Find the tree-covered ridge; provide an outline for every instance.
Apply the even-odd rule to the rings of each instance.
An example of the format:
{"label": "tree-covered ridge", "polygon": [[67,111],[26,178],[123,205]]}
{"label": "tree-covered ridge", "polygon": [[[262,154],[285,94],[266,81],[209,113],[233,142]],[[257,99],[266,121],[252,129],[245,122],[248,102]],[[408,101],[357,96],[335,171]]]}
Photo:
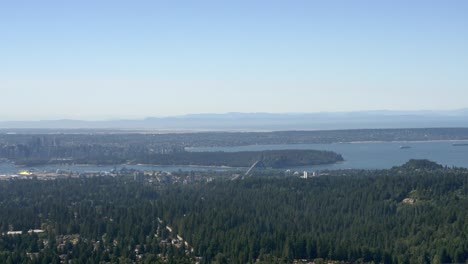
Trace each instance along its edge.
{"label": "tree-covered ridge", "polygon": [[[351,170],[330,172],[330,176],[323,176],[306,179],[282,176],[279,172],[235,181],[216,179],[210,183],[182,184],[164,186],[148,181],[135,181],[133,177],[103,177],[49,181],[23,180],[0,182],[0,232],[11,230],[25,230],[24,235],[4,235],[0,237],[0,263],[57,263],[61,260],[70,260],[74,263],[115,263],[146,262],[190,263],[201,257],[201,262],[234,263],[290,263],[298,259],[320,259],[350,262],[399,263],[441,263],[454,262],[463,263],[468,260],[468,169],[424,168],[413,169],[405,165],[388,170],[370,171]],[[27,234],[28,229],[44,228],[44,234]],[[178,241],[177,235],[184,239]]]}

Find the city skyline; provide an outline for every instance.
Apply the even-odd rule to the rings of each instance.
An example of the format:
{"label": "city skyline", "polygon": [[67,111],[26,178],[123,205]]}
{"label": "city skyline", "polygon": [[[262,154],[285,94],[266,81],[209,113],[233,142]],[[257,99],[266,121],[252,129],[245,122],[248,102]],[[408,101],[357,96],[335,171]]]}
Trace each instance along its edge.
{"label": "city skyline", "polygon": [[377,110],[450,110],[467,108],[468,89],[468,17],[468,3],[461,1],[393,1],[388,3],[371,1],[239,1],[229,3],[212,1],[183,2],[167,1],[98,1],[63,2],[59,1],[16,1],[2,4],[0,11],[0,29],[3,39],[0,43],[0,121],[67,119],[94,120],[174,116],[199,113],[253,112],[285,113],[346,112]]}

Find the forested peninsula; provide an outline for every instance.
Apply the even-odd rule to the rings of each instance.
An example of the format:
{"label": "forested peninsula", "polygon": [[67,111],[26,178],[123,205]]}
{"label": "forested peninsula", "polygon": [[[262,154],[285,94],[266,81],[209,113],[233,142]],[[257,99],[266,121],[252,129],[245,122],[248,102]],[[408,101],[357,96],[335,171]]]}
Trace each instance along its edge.
{"label": "forested peninsula", "polygon": [[343,161],[343,157],[339,154],[330,151],[308,150],[269,150],[265,151],[252,151],[230,152],[177,152],[165,154],[158,153],[145,155],[137,153],[131,156],[121,158],[111,155],[107,155],[91,157],[81,157],[66,159],[48,159],[30,158],[14,159],[15,165],[24,165],[29,166],[51,164],[71,163],[80,164],[105,165],[124,164],[172,165],[208,166],[247,167],[258,161],[259,166],[267,168],[284,168],[313,165],[330,164]]}

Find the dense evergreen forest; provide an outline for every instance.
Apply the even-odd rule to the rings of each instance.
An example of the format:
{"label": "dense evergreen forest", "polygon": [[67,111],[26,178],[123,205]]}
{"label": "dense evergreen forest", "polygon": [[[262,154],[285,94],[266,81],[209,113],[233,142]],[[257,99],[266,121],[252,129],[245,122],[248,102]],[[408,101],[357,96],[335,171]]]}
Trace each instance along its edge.
{"label": "dense evergreen forest", "polygon": [[[232,181],[222,177],[204,183],[161,185],[131,176],[64,179],[51,181],[25,180],[0,181],[0,232],[4,233],[0,238],[0,263],[59,263],[64,260],[73,263],[193,263],[197,261],[204,263],[291,263],[296,260],[313,260],[317,263],[328,260],[348,262],[385,263],[467,263],[468,256],[468,169],[446,168],[428,161],[413,161],[402,166],[387,170],[366,171],[361,170],[330,171],[329,175],[304,179],[284,176],[282,172],[259,172],[250,178]],[[27,232],[35,229],[42,229],[43,233]],[[20,235],[7,231],[24,231]]]}

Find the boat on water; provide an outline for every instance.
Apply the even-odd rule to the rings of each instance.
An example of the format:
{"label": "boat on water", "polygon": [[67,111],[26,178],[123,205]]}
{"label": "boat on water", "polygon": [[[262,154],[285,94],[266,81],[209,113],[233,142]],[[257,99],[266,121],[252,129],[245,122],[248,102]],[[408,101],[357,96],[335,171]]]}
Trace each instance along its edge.
{"label": "boat on water", "polygon": [[412,146],[403,145],[399,147],[401,148],[399,149],[410,149],[411,147]]}

